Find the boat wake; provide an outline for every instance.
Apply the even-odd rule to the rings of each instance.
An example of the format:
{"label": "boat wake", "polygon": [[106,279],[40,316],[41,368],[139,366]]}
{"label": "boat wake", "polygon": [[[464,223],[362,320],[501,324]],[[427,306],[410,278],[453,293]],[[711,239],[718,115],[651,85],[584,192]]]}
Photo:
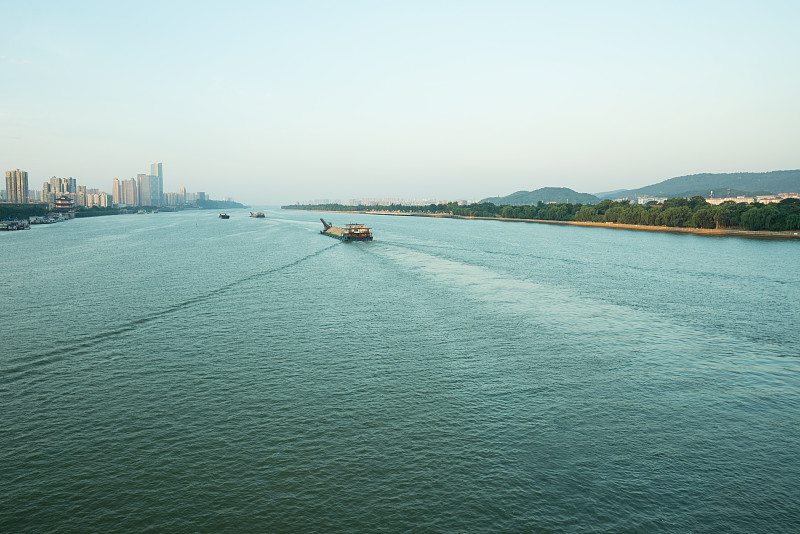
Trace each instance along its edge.
{"label": "boat wake", "polygon": [[0,375],[12,378],[23,376],[62,360],[66,357],[87,354],[93,352],[96,348],[98,343],[108,341],[126,333],[137,329],[144,325],[171,315],[198,304],[213,300],[241,285],[287,270],[312,259],[335,247],[339,243],[334,243],[312,253],[280,266],[257,272],[165,308],[148,315],[131,320],[112,328],[80,338],[51,350],[36,354],[31,354],[13,357],[9,361],[9,366],[0,370]]}

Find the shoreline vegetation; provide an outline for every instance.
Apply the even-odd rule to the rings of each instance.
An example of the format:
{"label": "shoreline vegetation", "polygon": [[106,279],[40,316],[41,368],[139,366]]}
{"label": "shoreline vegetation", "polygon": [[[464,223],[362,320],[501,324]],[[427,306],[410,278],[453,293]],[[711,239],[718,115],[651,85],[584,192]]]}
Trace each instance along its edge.
{"label": "shoreline vegetation", "polygon": [[729,236],[786,239],[800,239],[800,199],[790,198],[775,204],[745,203],[726,202],[718,205],[711,205],[702,197],[668,199],[662,204],[639,205],[624,201],[605,200],[597,205],[565,204],[542,204],[526,206],[499,206],[489,203],[474,204],[463,206],[453,202],[446,204],[433,204],[425,206],[349,206],[338,204],[304,205],[286,205],[281,209],[401,216],[413,216],[569,225],[657,232],[684,233],[713,236]]}
{"label": "shoreline vegetation", "polygon": [[[195,205],[165,206],[139,206],[117,207],[102,207],[98,206],[88,207],[78,207],[66,211],[74,213],[75,218],[130,214],[135,214],[140,211],[149,212],[174,212],[186,210],[210,210],[240,208],[245,208],[243,204],[232,201],[225,201],[208,200],[200,201]],[[44,216],[52,212],[64,212],[59,210],[49,208],[46,203],[15,204],[3,203],[0,206],[0,219],[11,218],[25,219],[31,217]]]}

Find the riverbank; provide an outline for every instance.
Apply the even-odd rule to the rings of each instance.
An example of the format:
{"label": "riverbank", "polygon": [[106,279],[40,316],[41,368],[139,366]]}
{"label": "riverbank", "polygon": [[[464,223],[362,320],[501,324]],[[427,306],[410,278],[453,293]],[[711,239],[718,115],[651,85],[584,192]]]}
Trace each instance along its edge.
{"label": "riverbank", "polygon": [[[424,217],[475,220],[480,220],[525,223],[593,227],[637,231],[660,232],[714,236],[739,237],[769,239],[793,239],[800,240],[800,231],[757,231],[734,229],[709,229],[685,227],[670,227],[601,222],[569,221],[559,221],[535,219],[526,219],[495,217],[480,217],[426,213],[375,211],[332,211],[338,213],[374,215]],[[303,211],[318,211],[316,210],[299,210]]]}

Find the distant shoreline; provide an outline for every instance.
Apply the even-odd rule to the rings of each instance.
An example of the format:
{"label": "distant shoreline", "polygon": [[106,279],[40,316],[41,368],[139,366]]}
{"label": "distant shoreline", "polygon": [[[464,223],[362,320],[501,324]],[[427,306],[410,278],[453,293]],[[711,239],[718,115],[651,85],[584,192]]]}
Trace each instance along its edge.
{"label": "distant shoreline", "polygon": [[[559,221],[535,219],[525,219],[494,217],[484,217],[423,213],[406,213],[379,211],[356,211],[326,210],[327,212],[366,215],[444,218],[451,219],[478,220],[509,222],[592,227],[639,231],[659,232],[713,236],[737,237],[771,239],[791,239],[800,240],[800,231],[781,231],[722,229],[710,229],[679,227],[655,226],[630,224],[599,222],[569,221]],[[295,211],[314,211],[319,212],[322,210],[308,210],[291,208]]]}

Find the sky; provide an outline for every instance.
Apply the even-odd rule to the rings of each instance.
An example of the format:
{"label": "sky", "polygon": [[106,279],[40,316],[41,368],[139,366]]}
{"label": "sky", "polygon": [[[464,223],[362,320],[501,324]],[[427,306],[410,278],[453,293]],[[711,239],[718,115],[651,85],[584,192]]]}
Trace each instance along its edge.
{"label": "sky", "polygon": [[754,172],[800,168],[800,1],[641,1],[329,1],[53,2],[33,1],[0,3],[4,34],[0,44],[0,167],[27,170],[31,189],[53,176],[73,176],[78,183],[111,191],[112,178],[126,179],[148,171],[152,162],[163,162],[165,191],[206,191],[214,198],[231,197],[244,203],[273,205],[327,198],[344,200],[365,197],[476,199],[553,185],[591,193],[644,186],[676,176],[706,172]]}

